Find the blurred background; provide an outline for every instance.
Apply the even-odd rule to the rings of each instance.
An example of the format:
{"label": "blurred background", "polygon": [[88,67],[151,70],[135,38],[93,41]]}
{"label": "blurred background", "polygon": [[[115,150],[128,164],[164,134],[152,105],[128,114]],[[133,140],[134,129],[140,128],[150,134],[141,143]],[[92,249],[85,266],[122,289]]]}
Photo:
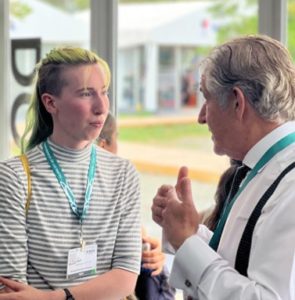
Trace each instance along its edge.
{"label": "blurred background", "polygon": [[[118,120],[119,128],[119,155],[129,159],[134,163],[140,174],[142,190],[142,219],[149,233],[160,238],[161,230],[151,219],[151,202],[160,184],[175,184],[178,167],[186,164],[190,170],[196,205],[200,211],[213,205],[216,184],[221,173],[227,168],[228,162],[227,157],[218,157],[213,153],[211,138],[207,128],[197,124],[197,116],[203,100],[199,90],[200,77],[199,64],[212,47],[233,37],[261,32],[274,36],[286,43],[294,59],[295,55],[295,0],[196,0],[188,1],[96,0],[1,0],[0,5],[0,39],[7,47],[0,51],[0,67],[4,65],[0,88],[6,92],[1,95],[1,112],[0,153],[1,159],[19,152],[18,143],[23,129],[27,107],[31,92],[32,76],[35,63],[52,48],[67,45],[84,47],[96,51],[111,64],[113,76],[111,91],[111,107]],[[95,39],[102,32],[106,32],[105,39]]]}

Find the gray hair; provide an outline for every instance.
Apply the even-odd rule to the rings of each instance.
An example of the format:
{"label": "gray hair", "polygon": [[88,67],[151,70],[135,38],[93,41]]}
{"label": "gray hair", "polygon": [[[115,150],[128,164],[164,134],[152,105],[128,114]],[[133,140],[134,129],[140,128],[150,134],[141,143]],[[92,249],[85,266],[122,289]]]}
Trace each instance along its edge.
{"label": "gray hair", "polygon": [[285,121],[295,119],[295,68],[288,50],[279,42],[269,37],[261,35],[257,36],[248,36],[235,39],[213,49],[211,53],[202,63],[203,72],[207,91],[219,101],[220,106],[226,107],[228,103],[228,96],[234,87],[239,87],[256,112],[264,119],[272,121],[275,120],[281,120]]}

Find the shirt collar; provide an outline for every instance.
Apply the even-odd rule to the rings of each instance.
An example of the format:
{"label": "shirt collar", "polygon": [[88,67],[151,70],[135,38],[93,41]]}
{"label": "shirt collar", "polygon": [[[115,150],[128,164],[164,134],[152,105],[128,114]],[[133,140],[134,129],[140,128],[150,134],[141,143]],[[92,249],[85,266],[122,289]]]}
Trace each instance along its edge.
{"label": "shirt collar", "polygon": [[[56,159],[59,161],[74,163],[79,163],[83,162],[87,163],[89,162],[92,145],[91,143],[86,147],[82,149],[73,149],[61,146],[56,144],[52,141],[50,139],[46,139]],[[41,142],[38,146],[41,151],[43,152],[42,148],[42,144]]]}
{"label": "shirt collar", "polygon": [[253,169],[256,164],[266,151],[273,145],[282,138],[287,135],[293,132],[295,132],[295,121],[291,121],[293,122],[287,122],[281,125],[269,133],[265,136],[250,149],[246,155],[243,161],[244,164]]}

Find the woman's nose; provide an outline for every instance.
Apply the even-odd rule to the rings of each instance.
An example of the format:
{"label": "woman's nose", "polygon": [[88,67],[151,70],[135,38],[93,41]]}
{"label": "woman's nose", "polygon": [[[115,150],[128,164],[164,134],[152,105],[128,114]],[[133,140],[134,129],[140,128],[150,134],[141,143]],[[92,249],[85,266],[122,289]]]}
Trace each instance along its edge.
{"label": "woman's nose", "polygon": [[109,98],[106,96],[103,97],[99,95],[98,94],[95,100],[93,105],[93,109],[96,115],[97,114],[103,114],[107,112],[108,112],[109,108]]}

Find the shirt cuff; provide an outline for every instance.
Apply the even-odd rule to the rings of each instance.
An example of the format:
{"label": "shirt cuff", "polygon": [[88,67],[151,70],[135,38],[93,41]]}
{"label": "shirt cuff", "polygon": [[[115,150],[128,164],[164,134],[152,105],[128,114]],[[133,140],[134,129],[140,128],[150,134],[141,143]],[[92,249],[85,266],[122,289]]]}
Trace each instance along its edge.
{"label": "shirt cuff", "polygon": [[[213,234],[213,232],[208,229],[205,225],[201,224],[200,224],[197,232],[194,236],[196,235],[200,237],[204,242],[208,244]],[[176,252],[174,248],[169,242],[165,234],[164,229],[162,232],[162,251],[167,254],[172,254],[173,256]]]}
{"label": "shirt cuff", "polygon": [[186,240],[176,253],[172,269],[169,280],[169,282],[172,286],[176,288],[181,289],[187,294],[192,296],[196,295],[199,284],[203,274],[209,265],[214,261],[220,258],[218,254],[209,247],[207,243],[203,241],[203,239],[195,235]]}
{"label": "shirt cuff", "polygon": [[209,242],[211,239],[213,235],[213,232],[208,229],[208,227],[202,224],[199,224],[199,227],[197,232],[197,236],[201,238],[205,243],[209,244]]}

